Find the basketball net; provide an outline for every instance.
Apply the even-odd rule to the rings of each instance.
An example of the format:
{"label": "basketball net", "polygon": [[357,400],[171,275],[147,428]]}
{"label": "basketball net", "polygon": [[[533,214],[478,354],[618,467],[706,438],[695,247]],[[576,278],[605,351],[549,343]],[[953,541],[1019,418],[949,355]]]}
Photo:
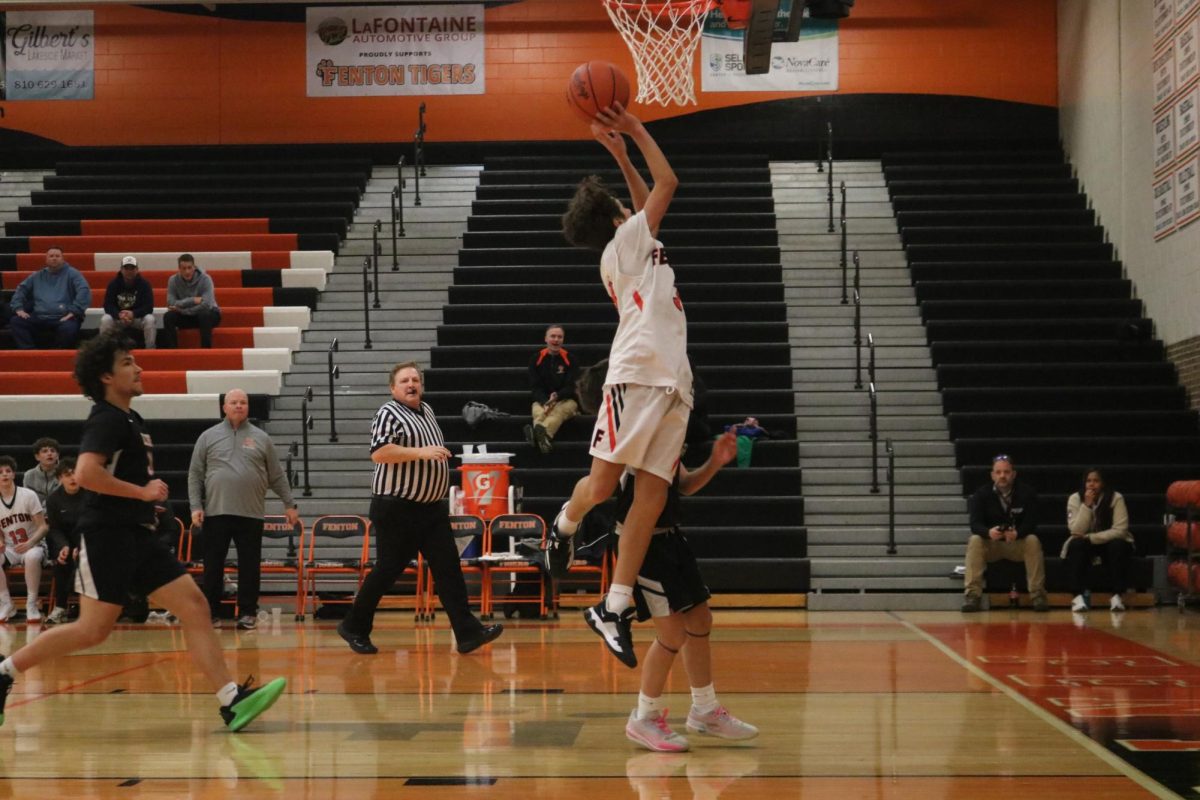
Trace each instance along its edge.
{"label": "basketball net", "polygon": [[709,12],[716,4],[715,0],[683,0],[679,2],[647,2],[643,0],[603,0],[607,13],[629,48],[636,66],[638,90],[636,100],[641,103],[657,103],[665,107],[672,102],[680,106],[697,103],[692,68],[694,53]]}

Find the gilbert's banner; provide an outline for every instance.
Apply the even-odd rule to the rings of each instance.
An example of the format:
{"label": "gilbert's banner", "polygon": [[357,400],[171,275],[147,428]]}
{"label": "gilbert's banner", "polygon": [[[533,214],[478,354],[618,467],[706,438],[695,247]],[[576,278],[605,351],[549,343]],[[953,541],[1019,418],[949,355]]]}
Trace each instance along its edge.
{"label": "gilbert's banner", "polygon": [[94,50],[95,40],[92,10],[8,12],[3,17],[3,54],[0,58],[0,85],[4,87],[0,98],[10,100],[91,100],[94,95]]}
{"label": "gilbert's banner", "polygon": [[770,69],[766,74],[746,75],[743,60],[744,30],[730,30],[720,12],[712,12],[706,21],[701,40],[701,89],[706,92],[747,91],[836,91],[838,87],[838,27],[836,21],[806,18],[802,21],[799,40],[795,42],[775,41],[772,46]]}
{"label": "gilbert's banner", "polygon": [[307,12],[307,96],[314,97],[463,94],[484,94],[484,19],[482,3],[461,5],[308,7]]}

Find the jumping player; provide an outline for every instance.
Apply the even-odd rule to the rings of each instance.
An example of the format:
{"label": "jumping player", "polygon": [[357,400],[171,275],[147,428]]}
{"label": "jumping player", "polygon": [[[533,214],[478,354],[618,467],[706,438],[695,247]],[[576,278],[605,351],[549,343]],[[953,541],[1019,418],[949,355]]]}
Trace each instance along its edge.
{"label": "jumping player", "polygon": [[95,401],[83,431],[75,473],[80,485],[88,491],[79,521],[80,541],[76,589],[81,593],[79,621],[49,630],[7,658],[0,657],[0,725],[3,721],[4,703],[18,675],[39,664],[101,643],[108,637],[130,593],[145,595],[177,616],[184,629],[190,657],[216,689],[222,719],[229,730],[239,730],[271,706],[286,688],[286,680],[280,677],[261,687],[251,688],[253,678],[238,686],[226,666],[219,641],[211,626],[208,603],[181,563],[154,538],[156,505],[168,499],[168,485],[154,477],[152,440],[139,414],[130,408],[132,399],[142,394],[141,369],[134,360],[131,343],[118,333],[99,335],[79,348],[74,375],[84,394]]}
{"label": "jumping player", "polygon": [[16,464],[12,457],[2,456],[0,462],[0,555],[0,622],[8,621],[16,614],[2,566],[6,564],[23,567],[27,593],[26,622],[39,622],[42,618],[39,608],[38,594],[46,552],[43,542],[49,530],[42,504],[34,491],[24,487],[16,487],[14,483]]}
{"label": "jumping player", "polygon": [[[638,119],[618,104],[598,113],[591,132],[615,159],[627,184],[633,208],[628,210],[594,175],[582,181],[563,218],[563,234],[571,244],[602,251],[600,265],[601,281],[618,310],[619,322],[611,348],[604,397],[591,440],[592,465],[589,474],[580,480],[554,521],[546,550],[547,568],[555,578],[566,574],[573,558],[573,536],[588,511],[611,496],[624,469],[633,469],[638,492],[625,521],[620,552],[607,598],[583,613],[587,622],[623,664],[635,668],[637,661],[632,644],[633,588],[655,522],[663,508],[669,485],[674,478],[692,404],[692,372],[687,358],[686,319],[670,265],[657,233],[679,182],[663,152]],[[624,135],[628,135],[640,149],[654,181],[651,190],[628,157]]]}

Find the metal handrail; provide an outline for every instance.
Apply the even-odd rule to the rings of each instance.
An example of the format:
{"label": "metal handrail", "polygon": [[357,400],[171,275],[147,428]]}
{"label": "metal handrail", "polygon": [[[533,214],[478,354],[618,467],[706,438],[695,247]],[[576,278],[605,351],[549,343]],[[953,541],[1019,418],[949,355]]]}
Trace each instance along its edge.
{"label": "metal handrail", "polygon": [[378,240],[378,236],[382,227],[382,220],[376,220],[372,229],[372,258],[374,285],[374,295],[372,307],[377,309],[381,307],[379,292],[379,263],[382,247]]}
{"label": "metal handrail", "polygon": [[856,291],[861,287],[861,275],[859,254],[858,251],[854,251],[852,258],[854,266],[854,273],[853,286]]}
{"label": "metal handrail", "polygon": [[308,412],[308,404],[313,398],[313,392],[310,385],[306,389],[301,401],[301,419],[302,449],[304,480],[303,496],[313,496],[310,481],[310,467],[308,433],[313,427],[314,421],[312,416]]}
{"label": "metal handrail", "polygon": [[884,444],[888,459],[887,473],[888,489],[888,540],[887,555],[897,555],[895,512],[895,455],[892,442],[889,438]]}
{"label": "metal handrail", "polygon": [[857,390],[863,388],[861,373],[861,302],[859,290],[855,290],[853,294],[854,306],[853,342],[855,350],[855,381],[854,386]]}
{"label": "metal handrail", "polygon": [[402,202],[399,187],[394,187],[390,195],[391,211],[392,271],[399,271],[398,252],[398,235],[403,235],[402,222],[399,234],[397,228],[398,224],[397,212],[398,214],[398,207]]}
{"label": "metal handrail", "polygon": [[334,353],[338,351],[338,340],[335,336],[330,345],[328,351],[328,388],[330,423],[330,429],[329,442],[337,442],[335,400],[335,378],[340,377],[340,368],[334,364]]}
{"label": "metal handrail", "polygon": [[876,365],[875,346],[872,333],[868,332],[867,337],[867,343],[869,356],[868,367],[868,381],[872,384],[876,384]]}
{"label": "metal handrail", "polygon": [[372,350],[372,344],[370,334],[370,303],[369,299],[370,285],[369,271],[371,261],[371,257],[365,257],[362,271],[363,281],[363,301],[364,323],[365,338],[364,349]]}
{"label": "metal handrail", "polygon": [[841,304],[848,304],[847,289],[847,251],[846,247],[847,243],[847,219],[842,215],[840,222],[841,233],[840,244],[840,259],[839,263],[841,272],[842,284],[842,295]]}
{"label": "metal handrail", "polygon": [[420,169],[420,177],[426,177],[424,145],[427,129],[425,121],[426,104],[423,101],[419,106],[419,122],[418,126],[419,142],[420,146],[419,151],[415,154],[418,158]]}
{"label": "metal handrail", "polygon": [[880,490],[878,478],[878,443],[877,394],[875,384],[869,384],[870,412],[870,423],[869,438],[871,442],[871,485],[870,492],[877,495]]}
{"label": "metal handrail", "polygon": [[834,225],[834,193],[832,146],[830,143],[827,159],[827,191],[828,213],[828,227],[827,232],[832,234],[835,230]]}

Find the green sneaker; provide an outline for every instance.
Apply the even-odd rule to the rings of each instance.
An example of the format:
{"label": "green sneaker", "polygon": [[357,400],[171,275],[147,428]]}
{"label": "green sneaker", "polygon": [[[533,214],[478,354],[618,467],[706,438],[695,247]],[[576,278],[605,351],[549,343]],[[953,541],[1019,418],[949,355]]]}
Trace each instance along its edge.
{"label": "green sneaker", "polygon": [[252,675],[239,687],[236,697],[230,705],[221,707],[220,713],[227,727],[232,731],[240,730],[272,706],[286,688],[287,682],[285,678],[278,678],[263,686],[251,689],[254,679]]}

